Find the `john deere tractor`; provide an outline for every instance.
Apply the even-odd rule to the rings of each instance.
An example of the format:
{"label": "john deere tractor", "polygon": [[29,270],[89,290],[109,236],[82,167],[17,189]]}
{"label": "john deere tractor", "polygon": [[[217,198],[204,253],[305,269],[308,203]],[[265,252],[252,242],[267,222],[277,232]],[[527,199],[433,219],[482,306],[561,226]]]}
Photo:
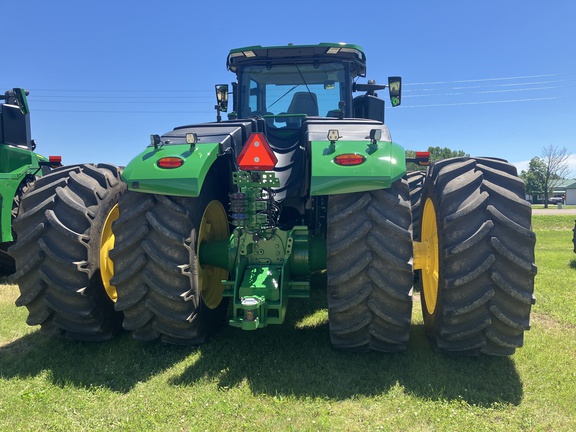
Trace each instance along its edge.
{"label": "john deere tractor", "polygon": [[34,179],[49,171],[52,167],[60,165],[60,157],[46,158],[34,152],[36,146],[34,140],[31,139],[30,118],[30,113],[27,101],[28,91],[20,88],[15,88],[0,95],[0,122],[0,197],[1,201],[0,218],[1,233],[0,246],[0,275],[8,275],[14,272],[14,261],[7,253],[7,249],[13,242],[12,219],[17,214],[20,201],[23,192]]}
{"label": "john deere tractor", "polygon": [[[159,340],[177,344],[200,344],[223,324],[252,331],[284,322],[289,302],[310,297],[312,273],[326,272],[329,327],[332,346],[341,350],[397,352],[407,348],[411,320],[414,280],[420,280],[425,326],[429,335],[442,350],[466,354],[509,355],[522,345],[533,302],[535,237],[531,229],[531,207],[524,199],[524,186],[514,167],[501,159],[463,157],[433,163],[423,173],[406,173],[406,162],[429,163],[426,153],[407,160],[404,149],[393,141],[384,121],[384,102],[376,92],[388,89],[393,107],[401,104],[402,82],[397,76],[382,84],[357,82],[366,75],[366,57],[358,45],[325,43],[316,45],[252,46],[231,50],[226,67],[237,76],[232,86],[216,84],[217,122],[181,126],[163,135],[152,135],[150,144],[126,166],[121,175],[128,191],[118,188],[102,208],[95,202],[92,230],[103,233],[100,240],[80,234],[64,254],[52,253],[43,270],[27,270],[29,256],[45,252],[41,245],[36,251],[15,251],[23,299],[34,296],[48,279],[38,303],[29,308],[32,321],[75,338],[105,338],[112,334],[115,314],[97,314],[99,307],[74,309],[73,304],[85,301],[97,305],[96,294],[64,280],[55,285],[45,272],[57,273],[60,265],[81,276],[85,270],[72,255],[73,243],[79,252],[99,253],[99,272],[107,295],[122,320],[123,327],[141,341]],[[27,207],[15,226],[20,238],[35,231],[34,224],[26,221]],[[80,230],[53,230],[71,240]],[[232,95],[232,110],[228,114],[228,96]],[[49,196],[42,193],[31,205]],[[39,245],[49,234],[39,234]]]}

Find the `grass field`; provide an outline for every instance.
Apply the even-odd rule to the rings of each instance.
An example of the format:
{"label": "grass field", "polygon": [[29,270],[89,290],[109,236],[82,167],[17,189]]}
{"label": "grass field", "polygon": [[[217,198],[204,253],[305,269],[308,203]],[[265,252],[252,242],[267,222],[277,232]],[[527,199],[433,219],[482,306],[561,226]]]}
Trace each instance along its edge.
{"label": "grass field", "polygon": [[201,348],[167,346],[154,343],[137,343],[126,333],[107,343],[90,344],[43,338],[35,328],[25,325],[27,310],[13,306],[19,290],[14,285],[0,285],[0,430],[21,431],[43,430],[58,431],[97,430],[226,431],[230,430],[359,431],[570,431],[576,429],[576,257],[571,240],[575,216],[533,216],[537,240],[536,304],[532,314],[532,329],[526,333],[525,346],[508,358],[473,357],[465,358],[449,357],[434,350],[424,335],[419,302],[414,305],[414,322],[408,351],[401,354],[345,354],[330,349],[324,289],[317,287],[310,301],[294,300],[290,306],[287,324],[249,333],[229,327]]}

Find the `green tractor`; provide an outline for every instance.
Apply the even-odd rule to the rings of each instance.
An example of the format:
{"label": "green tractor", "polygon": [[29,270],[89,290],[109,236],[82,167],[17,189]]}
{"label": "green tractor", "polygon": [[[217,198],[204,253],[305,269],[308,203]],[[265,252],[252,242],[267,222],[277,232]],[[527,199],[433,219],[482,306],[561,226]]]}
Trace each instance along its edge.
{"label": "green tractor", "polygon": [[3,102],[0,106],[0,196],[1,200],[0,221],[1,230],[0,249],[0,275],[4,276],[12,274],[15,268],[14,261],[8,254],[7,250],[14,240],[14,234],[12,228],[12,221],[17,213],[23,191],[38,177],[47,172],[53,167],[60,165],[60,157],[52,157],[48,159],[34,152],[37,144],[31,139],[30,114],[27,99],[29,92],[21,88],[15,88],[5,92],[0,98]]}
{"label": "green tractor", "polygon": [[[398,352],[407,348],[411,320],[414,281],[419,280],[426,332],[441,350],[465,354],[509,355],[522,345],[533,302],[535,237],[531,229],[531,207],[524,199],[524,186],[512,165],[495,158],[456,158],[431,164],[426,172],[406,173],[406,162],[428,165],[426,153],[407,160],[404,148],[393,142],[384,121],[384,102],[376,92],[388,89],[393,107],[401,104],[401,78],[391,77],[386,84],[356,82],[366,75],[366,57],[358,45],[325,43],[316,45],[254,46],[230,50],[226,67],[236,75],[236,83],[216,85],[217,122],[181,126],[163,135],[152,135],[150,144],[126,166],[121,175],[127,191],[118,186],[102,212],[96,202],[92,230],[102,233],[99,240],[83,233],[78,236],[76,248],[101,258],[93,266],[116,313],[101,313],[102,293],[63,282],[58,286],[40,270],[27,268],[30,256],[44,251],[15,249],[22,299],[35,298],[28,321],[77,339],[106,339],[119,318],[137,340],[199,345],[225,323],[246,331],[283,323],[290,300],[308,298],[315,287],[310,275],[325,271],[331,345],[340,350]],[[49,263],[85,272],[73,253],[52,257]],[[27,222],[27,205],[15,225],[18,236],[34,232],[34,224]],[[227,113],[230,93],[233,107],[225,121],[221,113]],[[90,304],[75,311],[72,305],[83,301]],[[36,238],[41,245],[45,233]]]}

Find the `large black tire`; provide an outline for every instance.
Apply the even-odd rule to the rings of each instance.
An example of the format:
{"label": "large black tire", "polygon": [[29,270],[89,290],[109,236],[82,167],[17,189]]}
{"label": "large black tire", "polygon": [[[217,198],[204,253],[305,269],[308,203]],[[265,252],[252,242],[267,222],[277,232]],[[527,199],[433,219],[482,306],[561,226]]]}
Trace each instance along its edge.
{"label": "large black tire", "polygon": [[421,273],[422,285],[422,304],[425,326],[428,334],[440,349],[463,354],[511,355],[522,345],[524,331],[528,330],[531,306],[535,301],[533,296],[536,267],[534,263],[535,236],[531,229],[531,206],[525,199],[523,182],[517,176],[516,168],[502,160],[486,158],[455,158],[437,162],[429,167],[422,196],[422,241],[429,246],[430,256]]}
{"label": "large black tire", "polygon": [[364,351],[371,350],[387,352],[405,351],[408,341],[412,307],[412,286],[413,282],[411,216],[408,186],[406,180],[402,179],[394,183],[390,189],[330,196],[328,200],[327,266],[329,323],[332,344],[335,348],[350,351]]}
{"label": "large black tire", "polygon": [[408,171],[405,176],[408,183],[410,194],[410,200],[412,213],[413,233],[413,238],[419,238],[420,234],[420,230],[421,222],[420,224],[421,210],[421,199],[424,180],[426,176],[426,171],[420,170]]}
{"label": "large black tire", "polygon": [[[200,265],[197,257],[198,237],[205,210],[214,200],[222,204],[227,196],[220,193],[214,177],[206,178],[200,197],[195,198],[157,195],[129,192],[119,202],[120,216],[112,225],[115,238],[114,246],[109,255],[114,264],[114,276],[110,279],[117,292],[116,310],[124,312],[123,328],[132,331],[133,338],[143,341],[151,341],[159,338],[164,342],[176,344],[201,344],[215,331],[224,324],[227,310],[227,299],[222,298],[220,288],[203,286],[199,277]],[[213,290],[212,304],[208,305],[203,296],[203,289]],[[226,239],[229,227],[226,214],[222,207],[223,216],[220,220],[220,229],[225,223]]]}
{"label": "large black tire", "polygon": [[102,227],[107,214],[127,188],[120,178],[119,167],[103,164],[84,164],[60,168],[37,180],[24,192],[17,217],[13,225],[18,240],[9,250],[16,263],[16,271],[11,279],[19,285],[21,294],[15,303],[19,306],[27,306],[29,313],[27,324],[40,325],[43,333],[60,334],[72,339],[97,341],[111,338],[119,328],[119,319],[101,284],[99,272],[99,255]]}

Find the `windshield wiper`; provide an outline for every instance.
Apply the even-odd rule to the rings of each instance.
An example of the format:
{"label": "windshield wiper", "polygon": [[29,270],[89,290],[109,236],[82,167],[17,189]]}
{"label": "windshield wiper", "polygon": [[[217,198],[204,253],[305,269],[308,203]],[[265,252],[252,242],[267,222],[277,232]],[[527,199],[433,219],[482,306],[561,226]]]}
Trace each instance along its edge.
{"label": "windshield wiper", "polygon": [[307,84],[303,74],[300,69],[298,65],[296,63],[296,67],[308,92],[310,96],[310,97],[314,103],[317,111],[319,111],[319,108],[315,97],[314,97]]}
{"label": "windshield wiper", "polygon": [[268,109],[272,107],[275,104],[282,99],[287,95],[290,93],[300,85],[301,84],[297,84],[288,90],[288,91],[278,98],[278,99],[268,106]]}

